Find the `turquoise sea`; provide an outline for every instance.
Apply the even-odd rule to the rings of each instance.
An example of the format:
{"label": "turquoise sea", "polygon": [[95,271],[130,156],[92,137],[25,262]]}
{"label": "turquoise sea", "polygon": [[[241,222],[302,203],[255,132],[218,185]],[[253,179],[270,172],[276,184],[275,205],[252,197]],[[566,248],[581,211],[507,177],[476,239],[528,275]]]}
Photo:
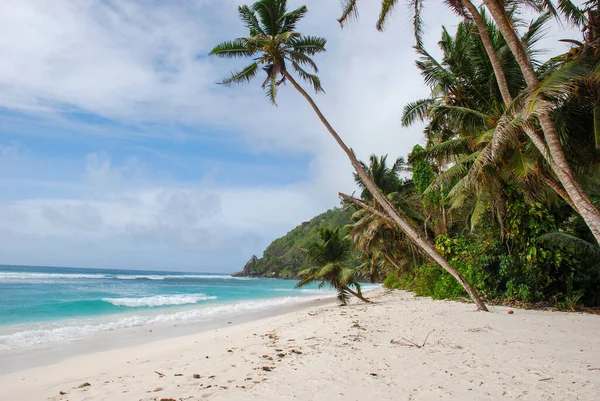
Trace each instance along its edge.
{"label": "turquoise sea", "polygon": [[194,321],[205,321],[218,316],[256,311],[274,306],[298,303],[333,295],[333,291],[326,289],[318,290],[316,286],[295,290],[295,281],[270,279],[234,278],[225,274],[164,272],[155,271],[87,269],[41,267],[0,266],[0,350],[18,348],[58,341],[64,341],[104,331],[155,324]]}

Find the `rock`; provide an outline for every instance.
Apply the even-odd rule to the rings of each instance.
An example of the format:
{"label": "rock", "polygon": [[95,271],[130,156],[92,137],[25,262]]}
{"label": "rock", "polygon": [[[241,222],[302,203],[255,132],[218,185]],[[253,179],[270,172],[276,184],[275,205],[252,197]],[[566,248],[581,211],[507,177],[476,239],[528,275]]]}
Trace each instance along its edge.
{"label": "rock", "polygon": [[232,273],[231,276],[234,277],[247,277],[252,275],[252,269],[254,265],[258,262],[258,258],[254,254],[248,261],[244,267],[243,271],[239,272]]}

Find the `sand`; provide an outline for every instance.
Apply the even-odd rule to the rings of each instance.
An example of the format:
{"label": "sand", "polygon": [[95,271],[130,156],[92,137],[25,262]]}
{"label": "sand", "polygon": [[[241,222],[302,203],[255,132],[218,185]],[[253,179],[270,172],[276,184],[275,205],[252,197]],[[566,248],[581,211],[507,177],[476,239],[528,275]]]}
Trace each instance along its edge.
{"label": "sand", "polygon": [[475,312],[472,304],[417,298],[406,292],[378,290],[370,294],[375,304],[353,303],[346,307],[338,307],[334,302],[274,317],[187,336],[166,339],[146,344],[71,357],[56,364],[18,371],[0,376],[0,400],[6,400],[213,400],[457,400],[600,400],[600,315],[514,309],[513,315],[505,307],[492,307],[491,313]]}

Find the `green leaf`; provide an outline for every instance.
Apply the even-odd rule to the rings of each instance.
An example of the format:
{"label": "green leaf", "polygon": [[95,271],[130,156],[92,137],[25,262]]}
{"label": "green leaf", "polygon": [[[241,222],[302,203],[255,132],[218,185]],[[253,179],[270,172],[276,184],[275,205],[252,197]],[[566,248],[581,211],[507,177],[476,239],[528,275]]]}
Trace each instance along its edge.
{"label": "green leaf", "polygon": [[230,77],[222,81],[222,84],[226,84],[226,85],[234,83],[246,83],[252,80],[256,75],[258,71],[258,63],[253,63],[242,70],[232,73]]}
{"label": "green leaf", "polygon": [[214,47],[209,54],[211,55],[215,55],[222,58],[229,58],[250,57],[255,54],[255,50],[248,47],[247,43],[240,39],[235,40],[223,42]]}

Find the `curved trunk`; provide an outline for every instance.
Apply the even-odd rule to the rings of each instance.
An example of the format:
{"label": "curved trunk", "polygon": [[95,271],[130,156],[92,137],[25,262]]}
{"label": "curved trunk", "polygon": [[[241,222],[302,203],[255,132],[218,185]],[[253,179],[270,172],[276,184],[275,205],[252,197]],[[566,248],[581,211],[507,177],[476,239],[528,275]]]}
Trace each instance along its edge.
{"label": "curved trunk", "polygon": [[[563,149],[555,124],[549,112],[543,112],[537,116],[543,131],[545,143],[550,157],[548,161],[552,169],[574,206],[590,229],[596,240],[600,245],[600,210],[596,207],[576,180]],[[519,65],[527,84],[530,89],[535,88],[539,83],[537,75],[526,52],[501,3],[497,0],[482,0],[485,4],[512,52]]]}
{"label": "curved trunk", "polygon": [[371,303],[373,302],[365,298],[361,295],[349,288],[350,287],[345,286],[344,289],[346,290],[351,294],[366,303]]}
{"label": "curved trunk", "polygon": [[294,79],[285,69],[282,73],[305,98],[309,103],[323,124],[338,144],[344,151],[347,155],[360,178],[375,200],[379,203],[386,213],[404,232],[404,233],[432,259],[458,280],[477,306],[477,310],[488,311],[484,303],[474,289],[460,273],[457,269],[450,265],[437,251],[433,243],[420,235],[410,223],[410,222],[399,214],[386,196],[382,194],[374,182],[369,178],[351,149],[347,147],[337,133],[329,123],[311,97]]}

